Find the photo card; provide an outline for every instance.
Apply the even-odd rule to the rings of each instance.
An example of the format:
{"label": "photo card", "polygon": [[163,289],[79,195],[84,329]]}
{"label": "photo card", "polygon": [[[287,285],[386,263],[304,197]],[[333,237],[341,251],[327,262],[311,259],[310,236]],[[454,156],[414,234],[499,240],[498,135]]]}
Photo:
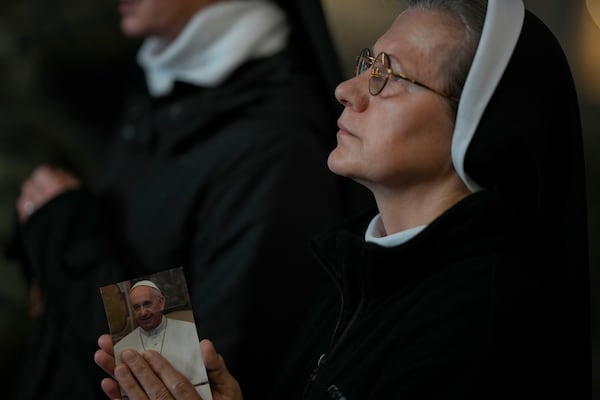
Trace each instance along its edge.
{"label": "photo card", "polygon": [[212,400],[212,397],[206,371],[199,347],[199,340],[194,319],[192,307],[187,285],[183,271],[181,267],[104,286],[100,290],[114,347],[116,362],[120,362],[120,354],[126,348],[131,348],[141,352],[151,349],[158,352],[191,381],[203,400]]}

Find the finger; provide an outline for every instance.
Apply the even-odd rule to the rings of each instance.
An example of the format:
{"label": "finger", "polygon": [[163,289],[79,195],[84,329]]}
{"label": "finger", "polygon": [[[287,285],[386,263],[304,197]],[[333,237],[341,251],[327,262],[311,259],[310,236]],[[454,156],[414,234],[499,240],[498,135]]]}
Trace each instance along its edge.
{"label": "finger", "polygon": [[[15,209],[17,213],[18,219],[21,223],[23,223],[27,220],[29,216],[34,210],[30,205],[26,205],[25,203],[26,201],[20,198],[18,198],[15,203]],[[33,203],[30,204],[33,205]]]}
{"label": "finger", "polygon": [[44,174],[44,178],[52,185],[58,186],[60,188],[67,189],[71,189],[80,186],[80,180],[73,174],[65,170],[58,168],[56,168]]}
{"label": "finger", "polygon": [[114,400],[120,400],[122,396],[121,397],[121,393],[120,388],[118,384],[115,380],[108,378],[106,378],[101,381],[101,387],[102,389],[109,399]]}
{"label": "finger", "polygon": [[31,214],[36,210],[36,200],[39,201],[38,195],[34,184],[30,178],[21,184],[20,194],[15,203],[16,210],[20,221],[22,222],[26,221]]}
{"label": "finger", "polygon": [[64,185],[69,188],[75,188],[80,186],[81,184],[80,180],[76,176],[69,172],[58,168],[57,173]]}
{"label": "finger", "polygon": [[20,194],[16,202],[16,208],[19,219],[21,222],[25,222],[33,212],[37,210],[41,205],[47,201],[46,196],[43,192],[43,187],[40,182],[39,178],[40,174],[43,175],[48,168],[47,166],[42,166],[36,168],[28,178],[22,182],[20,189]]}
{"label": "finger", "polygon": [[114,360],[112,340],[111,335],[105,334],[99,337],[98,342],[98,346],[101,348],[94,353],[94,362],[108,374],[114,377],[115,359]]}
{"label": "finger", "polygon": [[168,361],[157,352],[152,350],[147,350],[142,354],[145,359],[169,392],[176,399],[199,399],[200,397],[189,379],[173,367],[171,365]]}
{"label": "finger", "polygon": [[[124,376],[128,378],[122,382],[118,374],[120,363],[115,369],[115,375],[121,386],[132,400],[132,394],[137,394],[139,389],[147,394],[149,399],[157,399],[164,400],[173,399],[164,383],[160,380],[155,371],[149,364],[145,358],[141,356],[138,352],[131,349],[126,349],[121,354],[121,360],[127,365],[128,369]],[[174,369],[163,357],[159,356],[164,362],[161,364],[162,368],[167,368]],[[132,379],[129,379],[130,375]]]}
{"label": "finger", "polygon": [[25,192],[29,197],[33,201],[41,206],[43,202],[47,201],[47,192],[50,185],[51,187],[53,180],[53,174],[49,166],[40,166],[34,170],[28,182],[28,187],[29,191]]}
{"label": "finger", "polygon": [[41,164],[34,168],[34,169],[31,175],[34,177],[48,173],[48,171],[52,170],[52,167],[49,165],[45,164]]}
{"label": "finger", "polygon": [[22,183],[20,187],[20,200],[24,200],[32,196],[32,195],[35,190],[35,186],[34,182],[31,177],[22,182]]}
{"label": "finger", "polygon": [[217,371],[226,368],[224,361],[220,354],[218,354],[212,342],[208,339],[204,339],[200,341],[200,346],[203,359],[207,371]]}
{"label": "finger", "polygon": [[115,362],[113,356],[107,353],[103,350],[99,349],[94,354],[94,362],[102,369],[108,374],[114,377]]}
{"label": "finger", "polygon": [[99,337],[98,342],[98,346],[107,353],[112,356],[114,356],[114,353],[112,339],[111,335],[107,334],[104,334]]}
{"label": "finger", "polygon": [[37,203],[31,200],[31,196],[28,197],[22,196],[17,199],[15,204],[15,208],[20,222],[26,222],[29,218],[38,208]]}
{"label": "finger", "polygon": [[41,169],[35,171],[32,177],[33,181],[37,187],[39,193],[45,197],[43,198],[47,201],[52,198],[65,191],[76,188],[80,186],[79,180],[72,174],[61,169],[39,168]]}
{"label": "finger", "polygon": [[144,391],[138,382],[129,368],[127,364],[121,363],[115,367],[115,378],[118,382],[118,386],[126,393],[129,400],[149,400],[149,398]]}
{"label": "finger", "polygon": [[50,196],[47,194],[43,182],[33,176],[21,183],[20,194],[16,202],[16,207],[21,221],[25,220],[35,211],[48,201]]}
{"label": "finger", "polygon": [[207,372],[212,392],[223,394],[223,398],[232,399],[242,399],[242,392],[238,382],[229,372],[223,357],[217,352],[212,342],[207,339],[203,339],[200,343],[201,351]]}

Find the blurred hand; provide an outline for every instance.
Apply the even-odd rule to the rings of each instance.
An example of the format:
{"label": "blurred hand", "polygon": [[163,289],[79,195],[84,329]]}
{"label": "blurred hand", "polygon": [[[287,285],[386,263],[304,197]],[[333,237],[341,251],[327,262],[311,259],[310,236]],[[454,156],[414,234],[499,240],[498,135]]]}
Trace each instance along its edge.
{"label": "blurred hand", "polygon": [[[168,399],[181,400],[196,400],[201,399],[189,380],[169,364],[169,362],[158,353],[151,350],[145,351],[141,354],[131,349],[124,350],[121,355],[122,363],[115,365],[112,341],[110,335],[102,335],[98,342],[100,348],[94,355],[95,362],[114,379],[106,378],[101,382],[102,389],[110,399],[121,399],[121,387],[131,400],[164,400]],[[214,400],[243,400],[241,390],[237,381],[229,372],[221,355],[216,352],[212,343],[208,340],[202,340],[200,345]]]}
{"label": "blurred hand", "polygon": [[29,178],[22,183],[20,195],[16,202],[16,208],[19,219],[21,223],[26,222],[30,215],[50,200],[55,197],[66,191],[76,189],[81,186],[80,180],[72,174],[64,170],[57,168],[53,168],[46,165],[41,165],[34,170]]}

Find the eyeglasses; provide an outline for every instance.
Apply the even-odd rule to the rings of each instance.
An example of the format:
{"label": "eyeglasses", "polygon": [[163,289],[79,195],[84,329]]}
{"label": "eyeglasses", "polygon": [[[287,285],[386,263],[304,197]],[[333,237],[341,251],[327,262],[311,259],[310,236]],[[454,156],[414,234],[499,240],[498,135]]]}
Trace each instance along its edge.
{"label": "eyeglasses", "polygon": [[381,93],[387,83],[388,79],[391,77],[397,80],[401,79],[431,91],[441,96],[449,99],[455,102],[459,102],[458,98],[432,88],[424,84],[412,79],[401,73],[393,71],[390,67],[390,58],[385,52],[381,52],[377,57],[373,57],[370,49],[364,48],[356,59],[355,74],[357,77],[371,67],[369,82],[369,91],[372,96],[376,96]]}

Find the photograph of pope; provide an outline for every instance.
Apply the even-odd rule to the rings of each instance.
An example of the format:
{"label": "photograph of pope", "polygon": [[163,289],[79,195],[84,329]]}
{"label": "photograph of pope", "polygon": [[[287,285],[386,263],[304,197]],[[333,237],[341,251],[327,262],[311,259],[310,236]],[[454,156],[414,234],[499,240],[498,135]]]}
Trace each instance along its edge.
{"label": "photograph of pope", "polygon": [[[120,282],[112,291],[107,288],[101,288],[107,316],[114,315],[116,311],[109,309],[115,304],[114,297],[109,301],[109,294],[119,293],[121,298],[125,300],[126,306],[121,305],[127,312],[128,325],[133,328],[123,336],[124,331],[129,329],[114,328],[110,317],[109,324],[113,338],[116,359],[119,363],[122,357],[127,357],[128,353],[123,351],[127,349],[131,349],[141,353],[148,351],[154,351],[165,357],[182,373],[191,380],[197,392],[205,399],[211,399],[211,395],[206,372],[198,344],[199,340],[191,308],[182,314],[187,317],[169,317],[166,311],[167,298],[159,286],[160,278],[153,278]],[[128,286],[126,295],[122,296]]]}

